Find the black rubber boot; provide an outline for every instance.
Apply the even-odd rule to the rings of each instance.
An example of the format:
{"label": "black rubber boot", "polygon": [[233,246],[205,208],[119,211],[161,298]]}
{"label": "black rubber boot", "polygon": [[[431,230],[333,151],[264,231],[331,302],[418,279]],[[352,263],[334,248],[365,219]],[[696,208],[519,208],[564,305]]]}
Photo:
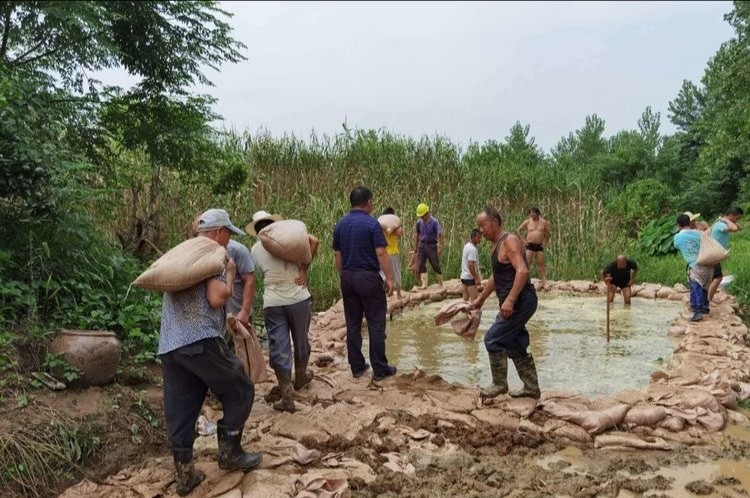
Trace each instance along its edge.
{"label": "black rubber boot", "polygon": [[174,460],[176,472],[176,491],[179,496],[184,497],[191,493],[206,477],[203,471],[195,469],[192,457],[192,451],[173,451]]}
{"label": "black rubber boot", "polygon": [[309,355],[301,360],[295,360],[295,377],[293,386],[295,390],[301,389],[307,385],[312,381],[314,376],[312,372],[307,369],[309,361]]}
{"label": "black rubber boot", "polygon": [[242,429],[232,430],[226,427],[220,425],[217,429],[218,444],[219,448],[218,461],[219,468],[225,470],[240,470],[247,471],[252,469],[261,463],[263,457],[258,453],[247,453],[241,448]]}
{"label": "black rubber boot", "polygon": [[508,392],[507,375],[508,364],[507,361],[507,355],[502,352],[493,352],[489,354],[492,379],[492,384],[481,391],[481,397],[486,399],[493,398]]}
{"label": "black rubber boot", "polygon": [[296,409],[293,399],[292,383],[291,378],[291,372],[279,369],[276,369],[275,372],[278,380],[281,399],[273,405],[274,410],[283,411],[294,413]]}
{"label": "black rubber boot", "polygon": [[540,390],[538,382],[538,378],[534,360],[532,354],[527,354],[523,357],[513,359],[513,361],[519,376],[525,386],[520,390],[509,393],[511,397],[528,397],[536,399],[540,399]]}

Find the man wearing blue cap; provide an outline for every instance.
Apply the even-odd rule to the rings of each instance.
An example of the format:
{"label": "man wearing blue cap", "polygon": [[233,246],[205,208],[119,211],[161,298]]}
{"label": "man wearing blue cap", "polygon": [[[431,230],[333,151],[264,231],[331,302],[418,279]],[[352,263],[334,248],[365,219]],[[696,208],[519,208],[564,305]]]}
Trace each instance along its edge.
{"label": "man wearing blue cap", "polygon": [[[177,474],[177,494],[184,497],[205,479],[205,473],[194,468],[193,459],[194,427],[209,388],[222,403],[223,418],[218,421],[218,439],[219,445],[218,464],[221,469],[247,471],[257,466],[263,458],[258,453],[247,453],[240,447],[243,428],[252,408],[254,397],[254,386],[239,360],[229,349],[224,339],[226,306],[233,293],[237,265],[229,258],[224,273],[210,278],[187,290],[164,293],[161,325],[158,352],[162,365],[165,416]],[[228,213],[221,209],[210,209],[200,216],[197,225],[198,236],[206,237],[227,248],[232,233],[245,234],[231,223]]]}

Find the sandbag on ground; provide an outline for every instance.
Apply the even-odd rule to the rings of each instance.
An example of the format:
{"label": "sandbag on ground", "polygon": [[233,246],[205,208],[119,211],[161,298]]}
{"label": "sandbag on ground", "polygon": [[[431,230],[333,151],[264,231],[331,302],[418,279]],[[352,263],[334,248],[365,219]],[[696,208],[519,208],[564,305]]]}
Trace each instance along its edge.
{"label": "sandbag on ground", "polygon": [[163,292],[176,292],[187,289],[196,285],[202,281],[222,273],[224,269],[226,258],[226,249],[216,242],[206,237],[194,237],[183,242],[171,249],[157,260],[132,283],[136,286],[145,289]]}
{"label": "sandbag on ground", "polygon": [[275,222],[265,228],[257,234],[263,247],[274,256],[285,261],[301,264],[309,264],[312,260],[312,254],[310,244],[310,239],[305,225],[302,221],[296,220],[285,220]]}
{"label": "sandbag on ground", "polygon": [[634,449],[644,449],[673,450],[672,446],[661,438],[651,438],[643,439],[634,435],[620,434],[606,434],[595,437],[594,444],[596,448],[621,449],[627,448]]}
{"label": "sandbag on ground", "polygon": [[667,417],[667,411],[663,406],[646,405],[641,406],[636,406],[630,409],[626,414],[623,420],[623,423],[630,427],[641,426],[654,426],[656,425]]}
{"label": "sandbag on ground", "polygon": [[544,404],[543,409],[552,415],[580,426],[592,434],[598,434],[606,430],[614,427],[622,422],[630,407],[624,404],[618,404],[599,410],[585,410],[581,411],[561,403],[550,402]]}

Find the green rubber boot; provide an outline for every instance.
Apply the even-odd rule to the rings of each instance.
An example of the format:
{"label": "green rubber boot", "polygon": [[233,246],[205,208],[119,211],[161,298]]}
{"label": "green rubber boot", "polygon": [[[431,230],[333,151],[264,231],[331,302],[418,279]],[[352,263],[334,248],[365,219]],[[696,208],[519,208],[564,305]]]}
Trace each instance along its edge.
{"label": "green rubber boot", "polygon": [[528,397],[536,399],[539,399],[541,394],[538,382],[538,378],[534,360],[532,354],[527,354],[519,358],[513,359],[513,361],[519,376],[524,385],[522,389],[517,391],[511,392],[510,396],[515,398],[520,397]]}
{"label": "green rubber boot", "polygon": [[490,363],[492,378],[492,384],[481,391],[481,397],[486,399],[493,398],[508,392],[507,375],[508,364],[507,359],[507,354],[494,352],[489,354]]}

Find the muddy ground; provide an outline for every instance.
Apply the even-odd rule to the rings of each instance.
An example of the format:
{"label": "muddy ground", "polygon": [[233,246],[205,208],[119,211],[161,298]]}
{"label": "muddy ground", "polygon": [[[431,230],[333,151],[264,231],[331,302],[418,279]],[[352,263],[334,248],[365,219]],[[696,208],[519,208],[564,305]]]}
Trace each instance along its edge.
{"label": "muddy ground", "polygon": [[[666,440],[641,430],[637,439],[665,449],[657,450],[595,448],[597,439],[557,420],[532,402],[503,397],[491,403],[481,401],[477,386],[453,385],[417,370],[377,383],[368,375],[354,380],[348,372],[338,324],[333,315],[323,325],[319,316],[312,330],[315,378],[310,387],[296,393],[297,413],[276,413],[271,407],[273,380],[256,386],[256,402],[242,438],[246,449],[264,453],[261,468],[248,473],[220,471],[215,462],[216,436],[197,436],[195,447],[197,466],[205,471],[208,479],[190,496],[225,497],[351,496],[355,497],[528,496],[750,496],[750,424],[745,416],[733,417],[723,432],[708,433],[697,425]],[[42,427],[54,413],[77,420],[97,434],[101,446],[84,467],[61,477],[46,495],[68,498],[175,497],[172,462],[165,433],[158,368],[145,384],[112,386],[59,393],[37,392],[27,406],[18,407],[6,401],[0,411],[0,431],[13,431],[20,427]],[[213,423],[221,417],[220,405],[209,397],[202,413]],[[618,425],[605,436],[636,437],[636,432]],[[16,486],[0,491],[1,496],[30,496]],[[544,393],[542,405],[556,394]],[[326,495],[324,489],[339,489]]]}
{"label": "muddy ground", "polygon": [[[418,372],[376,384],[367,379],[357,382],[330,375],[326,377],[345,388],[341,395],[348,401],[310,402],[300,395],[295,415],[275,413],[260,395],[246,428],[245,447],[265,453],[262,468],[247,474],[219,471],[214,460],[216,443],[214,437],[198,437],[196,442],[198,466],[210,476],[191,496],[259,497],[296,496],[301,487],[299,479],[304,475],[347,479],[351,497],[527,496],[750,496],[750,429],[731,426],[711,446],[675,446],[671,451],[605,450],[517,427],[509,430],[505,421],[464,423],[469,421],[457,406],[450,409],[421,410],[418,403],[409,404],[408,397],[424,397],[439,391],[462,397],[466,390]],[[129,441],[111,441],[105,464],[86,469],[86,480],[63,493],[64,497],[175,496],[171,464],[164,441],[156,441],[136,447]],[[148,389],[148,404],[160,413],[160,391],[156,385]],[[292,459],[301,454],[294,446],[298,442],[311,452],[309,463],[301,464]],[[545,426],[545,415],[537,410],[527,419],[537,426]],[[209,402],[204,413],[213,419],[219,415],[217,403]],[[381,408],[373,409],[362,401],[382,401]],[[103,390],[99,400],[105,402],[111,394]],[[115,475],[115,457],[123,471]]]}

